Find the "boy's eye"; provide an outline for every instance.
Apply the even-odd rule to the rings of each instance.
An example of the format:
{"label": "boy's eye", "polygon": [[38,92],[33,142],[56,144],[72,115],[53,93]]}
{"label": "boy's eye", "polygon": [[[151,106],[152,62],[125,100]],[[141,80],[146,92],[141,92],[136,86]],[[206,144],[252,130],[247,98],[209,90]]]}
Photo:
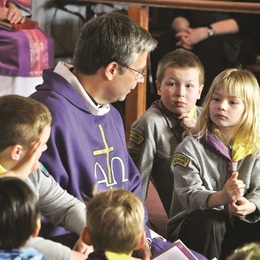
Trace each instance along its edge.
{"label": "boy's eye", "polygon": [[171,82],[167,85],[175,87],[177,86],[177,83],[175,82]]}
{"label": "boy's eye", "polygon": [[191,84],[187,84],[186,87],[187,88],[191,88],[193,86]]}

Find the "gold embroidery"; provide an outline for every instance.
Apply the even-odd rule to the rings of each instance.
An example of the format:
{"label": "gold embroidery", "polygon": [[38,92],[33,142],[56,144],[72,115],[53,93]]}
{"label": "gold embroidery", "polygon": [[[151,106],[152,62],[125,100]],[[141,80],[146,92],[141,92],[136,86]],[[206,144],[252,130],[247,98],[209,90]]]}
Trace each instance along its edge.
{"label": "gold embroidery", "polygon": [[101,124],[98,125],[100,130],[103,142],[103,143],[105,147],[104,149],[100,149],[100,150],[93,151],[93,155],[96,156],[104,154],[106,155],[106,160],[108,171],[108,180],[110,184],[112,181],[112,176],[111,169],[109,161],[109,153],[113,151],[114,151],[114,147],[112,146],[109,147],[105,136],[104,130]]}
{"label": "gold embroidery", "polygon": [[177,153],[173,155],[172,159],[173,165],[179,165],[185,168],[186,168],[190,161],[190,159],[186,156],[182,154],[178,153]]}
{"label": "gold embroidery", "polygon": [[130,130],[130,141],[131,141],[137,144],[137,145],[141,145],[144,140],[144,137],[138,133],[132,130],[131,132]]}

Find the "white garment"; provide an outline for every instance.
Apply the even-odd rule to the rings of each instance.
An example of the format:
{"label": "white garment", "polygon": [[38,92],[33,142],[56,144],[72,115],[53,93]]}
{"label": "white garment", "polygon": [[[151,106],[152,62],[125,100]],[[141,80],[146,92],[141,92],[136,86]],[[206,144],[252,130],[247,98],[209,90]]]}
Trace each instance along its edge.
{"label": "white garment", "polygon": [[100,107],[94,104],[90,97],[77,78],[70,70],[73,66],[64,62],[59,61],[54,70],[54,72],[60,75],[64,78],[72,85],[82,98],[93,115],[100,116],[104,115],[110,111],[110,106],[109,104],[105,104]]}
{"label": "white garment", "polygon": [[0,75],[0,96],[10,94],[15,94],[27,97],[28,96],[29,96],[36,91],[35,87],[43,82],[42,76],[38,77],[14,77],[10,76]]}

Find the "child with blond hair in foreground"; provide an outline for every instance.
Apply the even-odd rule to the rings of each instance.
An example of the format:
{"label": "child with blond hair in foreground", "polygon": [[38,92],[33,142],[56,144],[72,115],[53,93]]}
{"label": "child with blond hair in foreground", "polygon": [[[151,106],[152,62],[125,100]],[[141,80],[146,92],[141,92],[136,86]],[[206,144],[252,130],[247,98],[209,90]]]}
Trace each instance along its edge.
{"label": "child with blond hair in foreground", "polygon": [[83,232],[84,239],[87,244],[92,244],[94,248],[94,252],[89,255],[88,260],[96,260],[101,259],[114,260],[118,259],[122,260],[131,259],[131,255],[133,251],[142,248],[145,242],[144,217],[144,209],[143,204],[139,198],[133,193],[123,189],[118,189],[116,188],[95,194],[93,198],[87,204],[87,226]]}

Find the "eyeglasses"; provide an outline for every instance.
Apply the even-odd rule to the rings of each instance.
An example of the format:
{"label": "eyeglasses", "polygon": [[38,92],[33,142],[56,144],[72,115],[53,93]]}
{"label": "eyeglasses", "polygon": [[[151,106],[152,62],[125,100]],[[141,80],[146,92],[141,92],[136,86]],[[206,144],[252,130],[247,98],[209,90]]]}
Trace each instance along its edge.
{"label": "eyeglasses", "polygon": [[147,75],[147,71],[145,70],[141,72],[137,70],[127,66],[121,65],[124,67],[138,73],[139,74],[139,78],[145,77]]}

